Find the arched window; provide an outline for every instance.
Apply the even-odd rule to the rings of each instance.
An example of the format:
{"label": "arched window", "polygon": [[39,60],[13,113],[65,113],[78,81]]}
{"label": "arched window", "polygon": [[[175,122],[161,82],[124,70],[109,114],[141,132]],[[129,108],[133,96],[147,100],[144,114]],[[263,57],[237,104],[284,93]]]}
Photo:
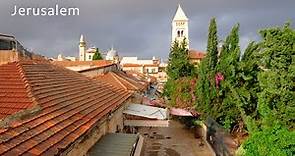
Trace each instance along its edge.
{"label": "arched window", "polygon": [[177,36],[180,37],[180,31],[177,31]]}
{"label": "arched window", "polygon": [[183,37],[183,29],[181,32],[181,37]]}

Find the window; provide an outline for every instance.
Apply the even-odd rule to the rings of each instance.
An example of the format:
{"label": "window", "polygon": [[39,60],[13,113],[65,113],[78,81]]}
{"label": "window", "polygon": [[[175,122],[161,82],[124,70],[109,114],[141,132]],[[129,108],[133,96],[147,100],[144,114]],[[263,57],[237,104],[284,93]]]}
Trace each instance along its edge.
{"label": "window", "polygon": [[0,50],[12,50],[13,48],[13,42],[12,41],[4,40],[0,40]]}
{"label": "window", "polygon": [[177,36],[180,37],[180,31],[177,31]]}
{"label": "window", "polygon": [[181,37],[183,37],[183,29],[181,32]]}

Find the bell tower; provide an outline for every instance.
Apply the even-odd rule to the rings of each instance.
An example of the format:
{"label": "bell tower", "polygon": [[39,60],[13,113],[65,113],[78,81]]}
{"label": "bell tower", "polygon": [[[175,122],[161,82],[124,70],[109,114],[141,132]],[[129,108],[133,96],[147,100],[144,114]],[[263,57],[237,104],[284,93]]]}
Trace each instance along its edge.
{"label": "bell tower", "polygon": [[180,43],[182,42],[184,38],[186,38],[187,46],[188,50],[189,48],[189,42],[188,25],[188,20],[189,20],[182,9],[180,5],[181,4],[179,4],[175,15],[172,22],[172,36],[171,40],[172,44],[173,44],[175,40]]}
{"label": "bell tower", "polygon": [[79,61],[85,61],[86,59],[85,60],[86,55],[85,57],[86,53],[86,43],[84,39],[84,37],[82,34],[80,38],[79,49]]}

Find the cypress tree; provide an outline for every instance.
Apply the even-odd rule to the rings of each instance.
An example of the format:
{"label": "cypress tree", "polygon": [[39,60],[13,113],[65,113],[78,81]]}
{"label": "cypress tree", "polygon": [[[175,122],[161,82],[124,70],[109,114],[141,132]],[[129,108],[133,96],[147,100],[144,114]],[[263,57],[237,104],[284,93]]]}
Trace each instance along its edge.
{"label": "cypress tree", "polygon": [[197,111],[199,111],[203,113],[203,117],[205,118],[214,114],[214,109],[215,105],[213,100],[214,100],[216,96],[215,79],[215,75],[216,67],[218,60],[218,50],[217,46],[218,46],[217,26],[215,18],[211,18],[208,33],[207,48],[207,52],[206,56],[202,61],[199,67],[198,74],[198,79],[196,91],[196,95],[197,99],[196,106]]}
{"label": "cypress tree", "polygon": [[214,18],[213,17],[210,21],[208,37],[207,46],[207,52],[208,66],[211,71],[214,71],[218,60],[218,45],[217,28],[216,19]]}

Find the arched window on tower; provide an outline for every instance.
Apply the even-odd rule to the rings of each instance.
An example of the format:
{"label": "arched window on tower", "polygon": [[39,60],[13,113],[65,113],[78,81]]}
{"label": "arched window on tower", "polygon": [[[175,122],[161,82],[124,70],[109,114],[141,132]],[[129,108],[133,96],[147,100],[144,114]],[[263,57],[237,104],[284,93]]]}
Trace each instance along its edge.
{"label": "arched window on tower", "polygon": [[185,36],[183,34],[183,29],[181,32],[181,37]]}
{"label": "arched window on tower", "polygon": [[177,36],[180,37],[180,31],[178,29],[177,34]]}

